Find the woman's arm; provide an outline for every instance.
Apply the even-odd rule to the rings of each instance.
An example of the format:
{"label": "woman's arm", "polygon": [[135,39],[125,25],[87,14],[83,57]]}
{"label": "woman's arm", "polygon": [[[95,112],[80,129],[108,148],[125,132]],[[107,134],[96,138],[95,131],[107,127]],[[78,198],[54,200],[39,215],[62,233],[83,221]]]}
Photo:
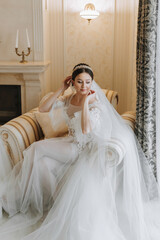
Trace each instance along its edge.
{"label": "woman's arm", "polygon": [[55,102],[57,98],[57,96],[58,98],[63,91],[64,91],[62,87],[57,91],[52,93],[46,100],[41,103],[40,103],[39,107],[39,111],[42,112],[49,112],[52,106]]}
{"label": "woman's arm", "polygon": [[82,133],[85,134],[89,133],[92,129],[91,126],[91,122],[89,114],[89,102],[87,98],[84,100],[83,108],[82,110],[81,123]]}
{"label": "woman's arm", "polygon": [[58,90],[50,95],[46,100],[41,103],[40,103],[39,107],[39,111],[42,112],[49,112],[52,106],[55,102],[58,97],[69,87],[69,84],[71,80],[71,76],[68,76],[63,82],[62,87]]}
{"label": "woman's arm", "polygon": [[93,103],[96,99],[96,97],[95,92],[90,92],[92,93],[84,98],[84,99],[82,111],[81,122],[82,133],[85,134],[86,134],[92,131],[92,128],[90,116],[89,103]]}

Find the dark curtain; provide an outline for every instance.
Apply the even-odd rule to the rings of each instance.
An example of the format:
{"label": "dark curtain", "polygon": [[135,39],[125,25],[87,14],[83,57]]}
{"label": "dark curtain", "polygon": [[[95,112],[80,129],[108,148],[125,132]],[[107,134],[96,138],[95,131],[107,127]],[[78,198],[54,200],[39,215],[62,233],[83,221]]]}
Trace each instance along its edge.
{"label": "dark curtain", "polygon": [[156,176],[156,53],[157,31],[158,9],[158,0],[139,0],[138,26],[137,37],[137,91],[136,117],[135,132],[143,150]]}

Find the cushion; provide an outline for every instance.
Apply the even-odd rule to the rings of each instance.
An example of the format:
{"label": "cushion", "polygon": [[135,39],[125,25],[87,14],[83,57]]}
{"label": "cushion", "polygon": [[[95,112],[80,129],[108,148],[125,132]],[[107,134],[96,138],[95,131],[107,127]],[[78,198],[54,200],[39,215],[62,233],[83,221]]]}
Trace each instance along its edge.
{"label": "cushion", "polygon": [[[62,136],[68,132],[68,128],[65,122],[66,121],[61,121],[61,122],[56,128],[55,130],[52,125],[51,119],[48,112],[40,113],[42,112],[36,112],[34,113],[37,120],[42,129],[43,133],[45,138],[51,138],[58,137]],[[59,113],[58,114],[58,109],[55,109],[53,113],[53,114],[55,113],[57,117]],[[55,112],[56,110],[56,114]]]}

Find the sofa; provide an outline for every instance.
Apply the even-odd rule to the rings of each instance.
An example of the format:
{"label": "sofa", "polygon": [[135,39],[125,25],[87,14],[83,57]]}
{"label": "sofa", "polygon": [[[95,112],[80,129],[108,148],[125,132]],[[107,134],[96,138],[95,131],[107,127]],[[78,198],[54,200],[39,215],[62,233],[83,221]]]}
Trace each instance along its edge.
{"label": "sofa", "polygon": [[[23,160],[23,151],[28,147],[34,142],[39,140],[44,139],[44,133],[42,129],[42,127],[37,119],[36,115],[38,112],[38,108],[36,108],[18,117],[13,119],[0,127],[0,136],[4,143],[6,150],[10,157],[12,167],[18,162],[22,160]],[[117,109],[118,103],[118,93],[114,91],[106,89],[103,89],[103,91],[110,102],[114,107],[116,109]],[[132,129],[134,129],[135,117],[135,113],[130,111],[123,114],[122,115],[122,116]]]}

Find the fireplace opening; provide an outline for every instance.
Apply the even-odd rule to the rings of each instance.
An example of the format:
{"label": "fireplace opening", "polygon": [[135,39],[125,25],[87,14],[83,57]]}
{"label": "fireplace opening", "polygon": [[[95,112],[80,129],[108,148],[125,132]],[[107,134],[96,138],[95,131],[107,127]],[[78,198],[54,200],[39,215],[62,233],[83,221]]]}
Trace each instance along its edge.
{"label": "fireplace opening", "polygon": [[0,125],[1,125],[18,116],[21,115],[21,86],[17,85],[0,85]]}

